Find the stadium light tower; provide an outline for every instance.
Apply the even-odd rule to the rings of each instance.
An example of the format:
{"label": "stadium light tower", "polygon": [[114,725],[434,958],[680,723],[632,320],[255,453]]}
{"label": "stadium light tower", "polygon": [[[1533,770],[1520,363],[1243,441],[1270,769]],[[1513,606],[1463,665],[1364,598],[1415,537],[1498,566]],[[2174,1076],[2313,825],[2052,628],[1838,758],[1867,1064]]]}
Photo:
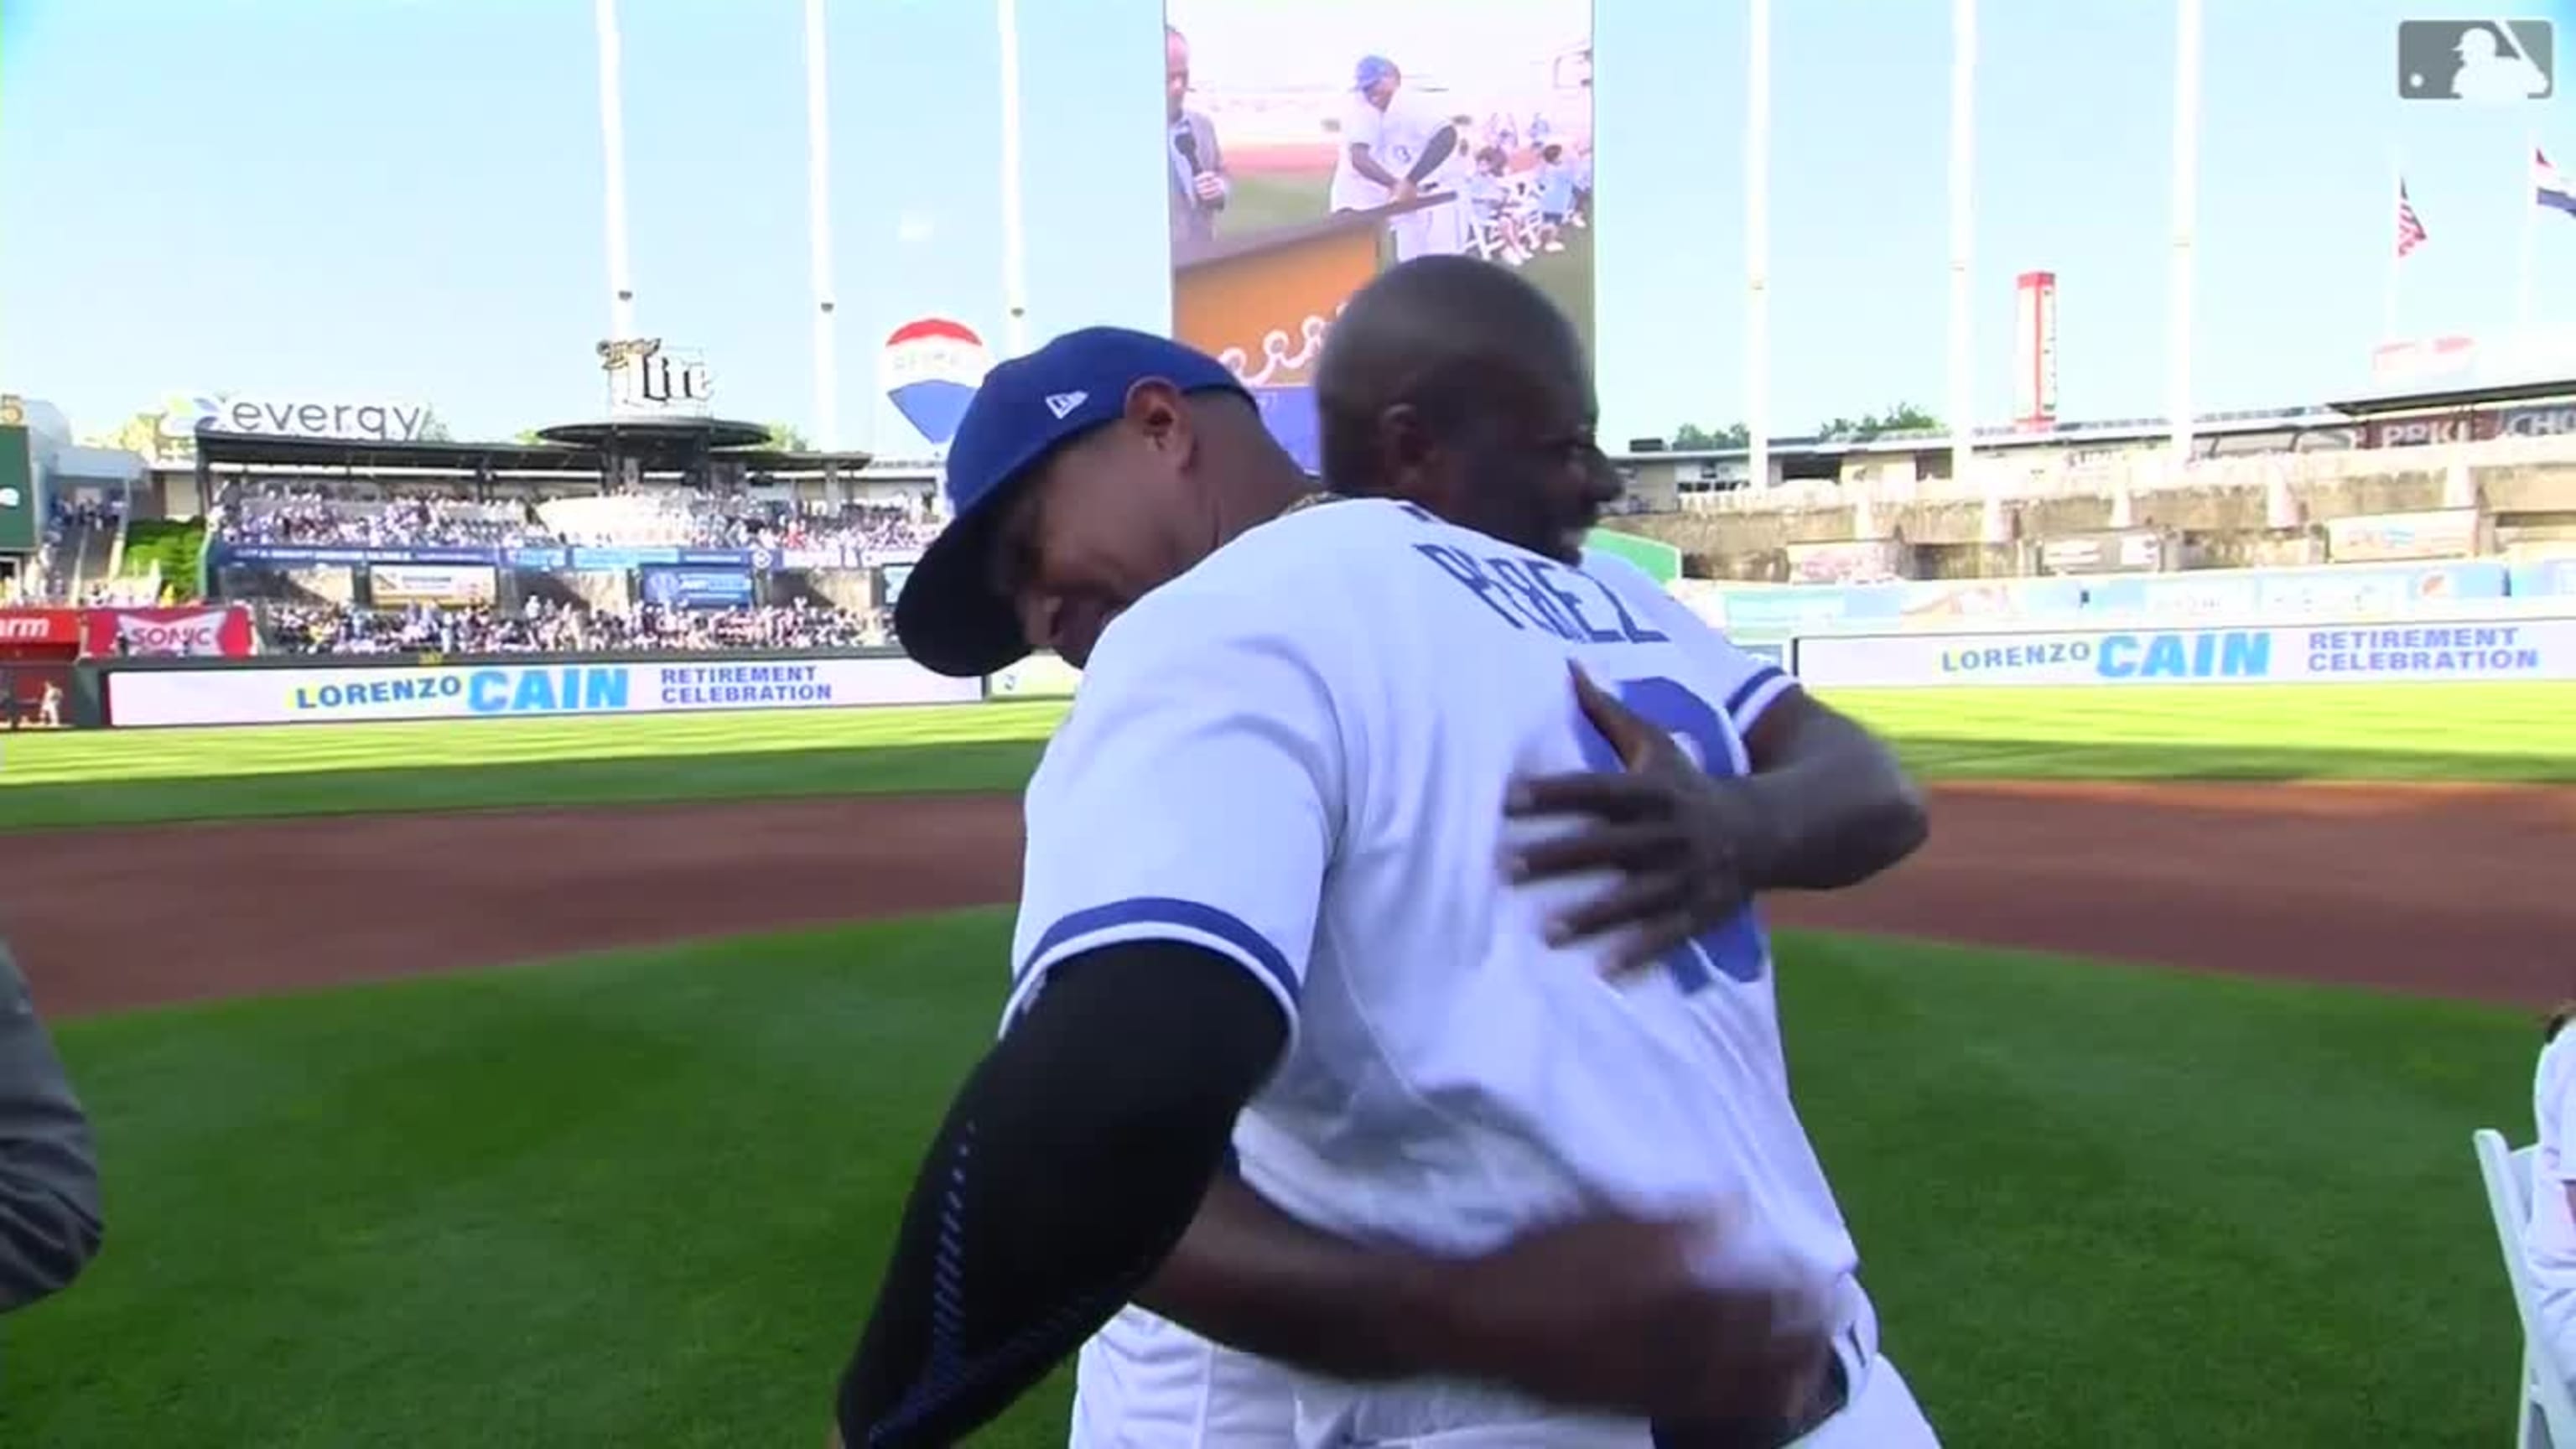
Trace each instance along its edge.
{"label": "stadium light tower", "polygon": [[815,310],[812,326],[815,446],[827,452],[838,449],[836,326],[836,302],[831,255],[831,206],[826,14],[826,0],[804,0],[807,99],[809,243]]}
{"label": "stadium light tower", "polygon": [[2172,241],[2169,277],[2169,349],[2168,404],[2171,465],[2177,470],[2189,465],[2194,451],[2192,376],[2194,254],[2200,129],[2202,24],[2202,0],[2177,0],[2171,211]]}
{"label": "stadium light tower", "polygon": [[1954,487],[1965,485],[1970,469],[1974,431],[1974,346],[1973,285],[1976,27],[1977,0],[1953,0],[1949,181],[1949,311],[1948,408],[1951,437],[1951,474]]}
{"label": "stadium light tower", "polygon": [[1762,488],[1770,484],[1768,436],[1770,422],[1768,276],[1768,219],[1771,113],[1771,0],[1748,0],[1745,241],[1748,285],[1745,338],[1745,424],[1747,435],[1749,487]]}
{"label": "stadium light tower", "polygon": [[996,0],[1000,46],[998,70],[1001,93],[1000,176],[1005,357],[1018,357],[1028,353],[1025,230],[1022,151],[1021,82],[1017,0]]}
{"label": "stadium light tower", "polygon": [[636,337],[634,294],[629,254],[621,75],[622,65],[615,0],[595,0],[595,25],[598,53],[600,118],[603,143],[603,189],[606,255],[611,308],[610,341],[622,341]]}

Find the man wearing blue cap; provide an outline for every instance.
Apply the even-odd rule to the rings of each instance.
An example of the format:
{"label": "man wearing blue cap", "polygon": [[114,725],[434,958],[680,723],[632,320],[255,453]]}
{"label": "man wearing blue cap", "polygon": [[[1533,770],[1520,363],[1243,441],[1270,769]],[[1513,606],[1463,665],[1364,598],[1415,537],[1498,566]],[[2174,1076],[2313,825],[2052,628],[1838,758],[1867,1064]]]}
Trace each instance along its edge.
{"label": "man wearing blue cap", "polygon": [[[1715,1054],[1684,998],[1735,981],[1768,1011],[1767,952],[1742,907],[1744,889],[1816,883],[1811,822],[1764,804],[1766,846],[1696,858],[1725,881],[1720,936],[1659,938],[1648,983],[1611,986],[1586,969],[1623,963],[1556,930],[1622,854],[1593,854],[1578,877],[1510,886],[1492,864],[1506,850],[1532,865],[1565,835],[1502,820],[1505,781],[1551,770],[1645,770],[1662,729],[1610,707],[1589,746],[1564,696],[1569,657],[1621,675],[1658,668],[1648,708],[1691,700],[1681,675],[1739,719],[1791,691],[1774,670],[1693,660],[1674,640],[1688,613],[1577,570],[1585,517],[1523,499],[1490,514],[1541,545],[1526,552],[1390,501],[1303,508],[1309,484],[1266,437],[1243,389],[1211,359],[1141,334],[1093,328],[994,369],[949,456],[956,521],[922,558],[896,610],[906,648],[941,673],[987,673],[1043,641],[1088,669],[1081,699],[1029,788],[1029,864],[1004,1038],[967,1083],[932,1149],[838,1407],[848,1444],[947,1443],[990,1417],[1138,1289],[1187,1228],[1241,1121],[1245,1179],[1296,1221],[1423,1250],[1377,1254],[1385,1285],[1344,1337],[1402,1344],[1391,1363],[1347,1342],[1321,1368],[1516,1383],[1545,1400],[1506,1401],[1510,1419],[1584,1402],[1702,1422],[1721,1412],[1808,1424],[1830,1370],[1814,1277],[1752,1217],[1719,1205],[1782,1190],[1708,1171],[1747,1150],[1672,1102],[1740,1086],[1722,1132],[1769,1131],[1771,1064]],[[1597,510],[1604,484],[1578,345],[1560,313],[1510,278],[1508,346],[1436,360],[1360,446],[1386,454],[1374,478],[1416,472],[1433,435],[1503,428],[1438,466],[1452,497],[1476,456],[1526,490]],[[1687,721],[1712,774],[1743,771],[1742,747],[1710,703]],[[1591,1443],[1644,1444],[1644,1419],[1550,1420]],[[1679,1092],[1618,1081],[1640,1052],[1672,1055]],[[1770,794],[1852,801],[1829,777],[1867,775],[1848,760]],[[1372,1170],[1401,1161],[1420,1175],[1390,1196]],[[1664,1432],[1659,1444],[1781,1441]],[[1632,1215],[1564,1225],[1586,1201]]]}

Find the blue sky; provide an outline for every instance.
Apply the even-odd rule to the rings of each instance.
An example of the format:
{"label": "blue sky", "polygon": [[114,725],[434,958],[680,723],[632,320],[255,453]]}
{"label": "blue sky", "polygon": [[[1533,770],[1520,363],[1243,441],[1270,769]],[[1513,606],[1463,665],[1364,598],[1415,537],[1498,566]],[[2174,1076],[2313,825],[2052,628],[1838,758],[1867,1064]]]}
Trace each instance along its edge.
{"label": "blue sky", "polygon": [[[0,8],[0,386],[57,402],[81,429],[109,428],[175,390],[431,403],[461,436],[495,436],[601,409],[593,344],[607,329],[591,6],[577,0],[12,0]],[[2208,0],[2195,371],[2203,410],[2317,401],[2363,388],[2389,270],[2392,158],[2400,156],[2431,242],[2405,264],[2401,332],[2496,337],[2514,328],[2527,135],[2576,170],[2576,113],[2560,100],[2508,114],[2396,101],[2392,34],[2398,17],[2479,13],[2426,0]],[[1903,401],[1944,402],[1948,5],[1941,0],[1775,0],[1771,312],[1776,431]],[[2163,410],[2173,15],[2156,0],[1984,0],[1979,98],[1978,393],[1985,421],[2008,414],[2013,276],[2042,267],[2060,275],[2060,409],[2068,417],[2150,416]],[[722,413],[806,424],[811,408],[801,10],[795,0],[623,0],[631,232],[642,330],[707,354]],[[1743,7],[1597,0],[1600,384],[1611,439],[1730,421],[1741,412]],[[843,442],[901,456],[924,451],[876,387],[878,344],[901,321],[948,314],[1000,339],[997,28],[983,0],[837,0],[830,20]],[[1021,0],[1032,334],[1103,321],[1158,327],[1169,320],[1159,148],[1160,13],[1153,0]],[[2544,217],[2534,325],[2576,323],[2576,219]],[[2560,39],[2576,84],[2576,33]]]}

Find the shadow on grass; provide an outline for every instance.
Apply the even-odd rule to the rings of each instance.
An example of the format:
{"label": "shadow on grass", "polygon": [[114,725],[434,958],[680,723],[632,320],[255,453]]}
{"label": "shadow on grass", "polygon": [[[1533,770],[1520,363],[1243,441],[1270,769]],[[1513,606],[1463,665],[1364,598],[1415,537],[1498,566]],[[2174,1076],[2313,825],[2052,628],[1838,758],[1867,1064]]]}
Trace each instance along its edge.
{"label": "shadow on grass", "polygon": [[2456,783],[2576,783],[2576,752],[2556,754],[2390,749],[2339,749],[2120,740],[2096,742],[1907,736],[1895,742],[1907,766],[1925,779],[2324,780],[2393,781]]}
{"label": "shadow on grass", "polygon": [[181,779],[31,785],[0,790],[0,832],[169,822],[416,811],[527,808],[852,794],[1016,791],[1023,785],[1043,746],[1038,740],[935,745],[876,745],[737,753],[584,758],[252,774]]}

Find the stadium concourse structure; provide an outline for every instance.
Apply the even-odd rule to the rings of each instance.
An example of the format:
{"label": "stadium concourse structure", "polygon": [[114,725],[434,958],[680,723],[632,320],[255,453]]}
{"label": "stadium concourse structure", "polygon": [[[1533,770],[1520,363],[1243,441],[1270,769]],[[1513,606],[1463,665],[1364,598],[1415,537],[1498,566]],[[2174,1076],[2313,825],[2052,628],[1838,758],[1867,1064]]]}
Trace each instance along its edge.
{"label": "stadium concourse structure", "polygon": [[[399,442],[198,429],[193,470],[154,469],[152,506],[162,517],[201,514],[213,503],[224,478],[253,476],[492,488],[502,485],[569,492],[656,486],[712,488],[738,487],[758,477],[860,502],[898,482],[917,490],[931,479],[924,473],[867,476],[874,457],[859,451],[819,452],[770,448],[770,430],[759,424],[708,418],[673,417],[580,422],[538,429],[532,442]],[[171,485],[192,474],[193,491],[185,494]]]}
{"label": "stadium concourse structure", "polygon": [[[2192,459],[2194,463],[2549,436],[2576,431],[2576,378],[2558,377],[2444,388],[2408,388],[2304,405],[2211,413],[2192,420]],[[1857,436],[1814,435],[1772,440],[1768,477],[1758,483],[1749,476],[1750,452],[1744,448],[1680,448],[1661,438],[1633,438],[1619,461],[1645,512],[1662,512],[1714,507],[1717,494],[1801,484],[1840,484],[1947,479],[1950,463],[1949,438],[1943,431],[1909,430]],[[2061,420],[2044,427],[1994,425],[1975,430],[1978,462],[2016,476],[2100,469],[2109,464],[2164,459],[2173,428],[2163,417],[2110,420]]]}

